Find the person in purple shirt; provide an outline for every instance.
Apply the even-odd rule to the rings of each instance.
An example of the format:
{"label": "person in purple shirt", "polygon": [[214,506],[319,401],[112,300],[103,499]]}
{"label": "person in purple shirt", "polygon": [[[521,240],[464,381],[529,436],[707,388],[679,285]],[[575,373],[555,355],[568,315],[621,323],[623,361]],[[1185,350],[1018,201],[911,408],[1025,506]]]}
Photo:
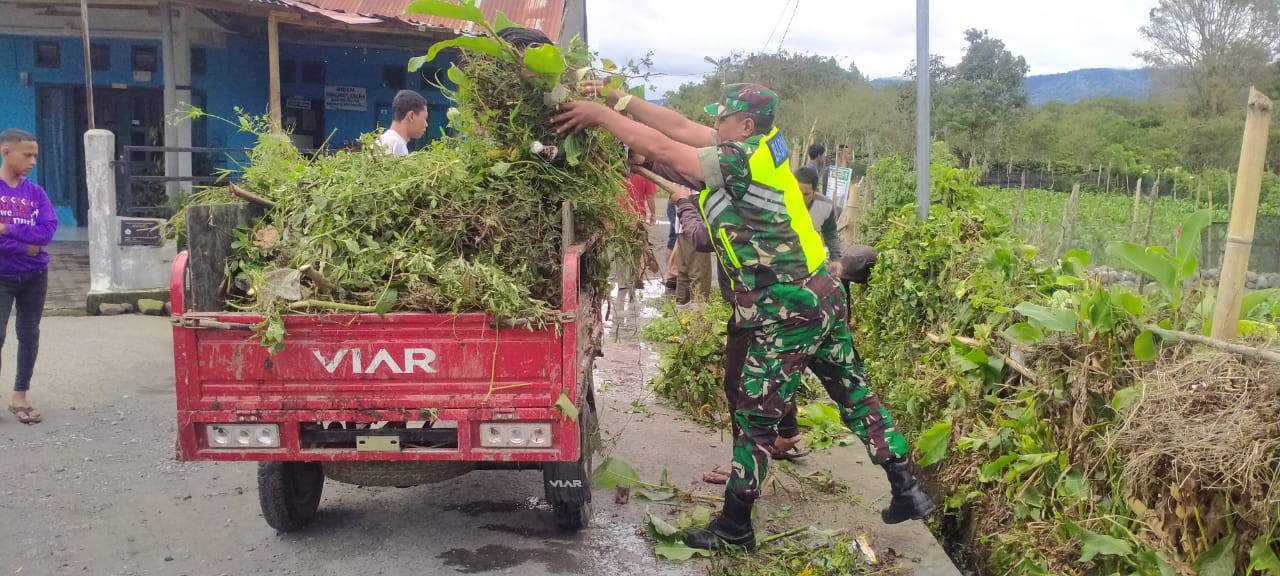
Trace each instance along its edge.
{"label": "person in purple shirt", "polygon": [[2,347],[10,313],[16,308],[16,333],[18,341],[16,378],[8,409],[21,423],[32,424],[42,421],[42,415],[30,403],[27,396],[39,348],[39,328],[47,292],[49,255],[42,249],[52,241],[58,222],[51,202],[43,189],[26,178],[36,164],[38,145],[32,134],[16,129],[0,131],[0,347]]}

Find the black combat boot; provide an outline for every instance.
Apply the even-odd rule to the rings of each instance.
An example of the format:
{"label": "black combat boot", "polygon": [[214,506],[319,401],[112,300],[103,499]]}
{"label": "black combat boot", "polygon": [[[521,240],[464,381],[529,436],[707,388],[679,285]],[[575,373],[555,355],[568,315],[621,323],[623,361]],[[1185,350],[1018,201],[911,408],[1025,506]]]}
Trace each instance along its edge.
{"label": "black combat boot", "polygon": [[892,499],[889,506],[882,511],[882,519],[885,524],[896,524],[909,520],[923,519],[933,511],[934,505],[931,500],[919,487],[910,470],[910,462],[904,457],[882,464],[891,486]]}
{"label": "black combat boot", "polygon": [[690,531],[684,539],[684,543],[691,548],[711,550],[721,550],[733,547],[740,547],[749,550],[756,550],[756,540],[751,520],[753,501],[748,501],[731,491],[726,491],[724,507],[721,514],[709,523],[706,527]]}

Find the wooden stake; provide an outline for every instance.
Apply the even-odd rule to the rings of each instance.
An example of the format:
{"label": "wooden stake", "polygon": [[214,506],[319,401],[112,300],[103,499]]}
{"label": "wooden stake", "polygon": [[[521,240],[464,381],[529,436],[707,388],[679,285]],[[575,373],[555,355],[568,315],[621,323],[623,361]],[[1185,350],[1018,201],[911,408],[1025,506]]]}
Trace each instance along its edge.
{"label": "wooden stake", "polygon": [[1152,188],[1149,203],[1149,209],[1144,234],[1144,240],[1143,244],[1147,246],[1151,246],[1151,230],[1154,217],[1155,208],[1162,179],[1159,172]]}
{"label": "wooden stake", "polygon": [[1235,338],[1244,291],[1249,258],[1254,234],[1271,118],[1272,101],[1255,88],[1251,88],[1236,187],[1226,244],[1226,252],[1219,282],[1212,334],[1213,339]]}
{"label": "wooden stake", "polygon": [[1133,198],[1133,204],[1129,235],[1130,242],[1136,242],[1141,202],[1142,184],[1142,178],[1137,179],[1137,184],[1134,189]]}
{"label": "wooden stake", "polygon": [[1073,237],[1079,200],[1081,189],[1081,185],[1078,181],[1073,187],[1069,200],[1064,209],[1062,223],[1062,234],[1054,260],[1058,259],[1068,249]]}
{"label": "wooden stake", "polygon": [[1017,195],[1013,214],[1011,227],[1016,229],[1018,225],[1023,204],[1026,185],[1026,171],[1024,167],[1022,173],[1021,180],[1021,184]]}

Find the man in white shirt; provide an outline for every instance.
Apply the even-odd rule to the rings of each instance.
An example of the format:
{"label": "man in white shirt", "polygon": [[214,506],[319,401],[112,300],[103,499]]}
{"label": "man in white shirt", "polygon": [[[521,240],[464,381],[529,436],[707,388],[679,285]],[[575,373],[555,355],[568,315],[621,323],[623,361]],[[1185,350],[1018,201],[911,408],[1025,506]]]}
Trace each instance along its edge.
{"label": "man in white shirt", "polygon": [[426,131],[428,124],[428,109],[426,101],[419,93],[409,90],[402,90],[397,93],[392,104],[393,120],[391,126],[377,140],[379,145],[389,154],[396,156],[405,156],[409,154],[407,145],[408,141],[421,137]]}

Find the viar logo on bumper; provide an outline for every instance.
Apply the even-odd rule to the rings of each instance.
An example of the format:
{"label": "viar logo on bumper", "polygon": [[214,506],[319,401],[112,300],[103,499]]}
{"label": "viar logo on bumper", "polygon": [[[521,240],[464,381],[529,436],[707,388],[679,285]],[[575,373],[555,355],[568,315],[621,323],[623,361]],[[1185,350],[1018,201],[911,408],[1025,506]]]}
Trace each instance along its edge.
{"label": "viar logo on bumper", "polygon": [[425,348],[407,348],[403,350],[402,362],[398,362],[387,349],[378,349],[365,366],[360,349],[339,349],[332,357],[326,357],[320,350],[313,350],[314,357],[329,374],[334,374],[344,365],[349,366],[352,374],[375,374],[381,369],[394,374],[412,374],[418,371],[434,375],[437,371],[431,364],[436,360],[436,354],[433,350]]}

